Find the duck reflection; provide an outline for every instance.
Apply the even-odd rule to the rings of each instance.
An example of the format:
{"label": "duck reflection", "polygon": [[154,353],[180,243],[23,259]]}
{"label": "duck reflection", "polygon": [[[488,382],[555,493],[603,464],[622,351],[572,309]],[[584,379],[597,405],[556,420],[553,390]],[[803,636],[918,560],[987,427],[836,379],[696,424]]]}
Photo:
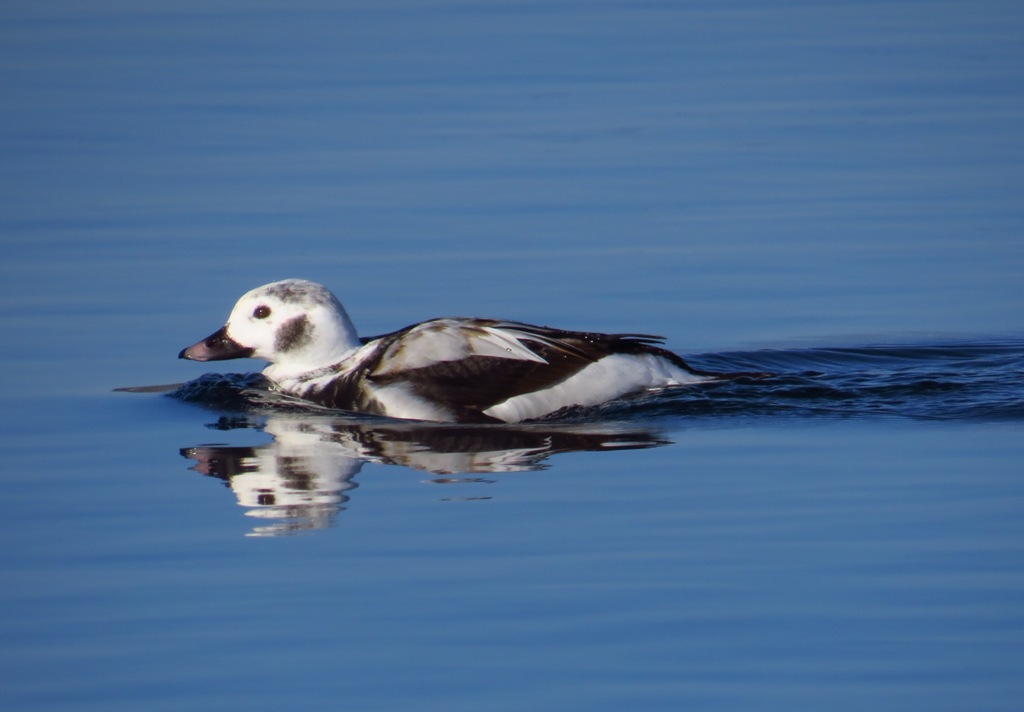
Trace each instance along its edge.
{"label": "duck reflection", "polygon": [[270,443],[254,446],[199,445],[182,449],[181,455],[195,461],[192,471],[225,481],[250,516],[269,522],[254,528],[250,536],[276,536],[329,527],[349,501],[348,492],[357,486],[353,479],[365,462],[396,465],[435,474],[434,483],[480,482],[488,480],[474,475],[540,470],[549,466],[543,462],[556,453],[649,448],[670,443],[656,432],[613,424],[539,424],[512,426],[442,424],[384,420],[352,420],[331,417],[288,414],[262,417],[223,418],[211,427],[222,430],[242,428],[262,430],[274,438]]}

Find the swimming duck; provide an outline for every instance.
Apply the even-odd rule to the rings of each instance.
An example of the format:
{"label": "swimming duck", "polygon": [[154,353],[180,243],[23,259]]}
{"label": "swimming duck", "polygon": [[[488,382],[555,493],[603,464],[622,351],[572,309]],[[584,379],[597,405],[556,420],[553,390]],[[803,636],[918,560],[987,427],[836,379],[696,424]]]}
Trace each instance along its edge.
{"label": "swimming duck", "polygon": [[571,331],[504,320],[477,318],[443,318],[428,320],[378,337],[361,339],[341,303],[324,285],[305,280],[289,279],[254,288],[239,299],[224,326],[205,339],[181,351],[178,358],[201,361],[254,357],[270,362],[263,373],[281,392],[327,407],[405,419],[478,423],[510,423],[546,417],[574,407],[588,407],[646,391],[749,374],[717,374],[693,368],[677,355],[660,346],[663,337],[641,334],[608,334]]}

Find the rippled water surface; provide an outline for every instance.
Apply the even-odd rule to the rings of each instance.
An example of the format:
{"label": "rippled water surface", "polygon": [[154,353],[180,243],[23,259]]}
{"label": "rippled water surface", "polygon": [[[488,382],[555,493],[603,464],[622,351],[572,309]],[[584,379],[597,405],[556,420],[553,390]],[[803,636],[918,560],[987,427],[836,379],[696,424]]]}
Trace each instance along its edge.
{"label": "rippled water surface", "polygon": [[177,400],[199,404],[222,414],[207,426],[232,439],[228,431],[259,431],[272,439],[260,444],[202,444],[182,449],[181,454],[194,462],[193,471],[225,481],[251,516],[276,522],[253,529],[253,535],[277,535],[331,526],[348,501],[356,473],[367,463],[398,465],[433,474],[435,483],[496,483],[480,475],[548,469],[548,458],[571,452],[629,450],[672,445],[681,427],[770,426],[796,418],[816,423],[857,420],[876,426],[887,420],[1016,424],[1024,419],[1024,342],[964,343],[924,346],[881,346],[854,348],[771,350],[702,355],[693,362],[725,371],[746,370],[766,375],[658,391],[551,418],[516,425],[490,426],[409,422],[332,410],[280,396],[259,374],[210,374],[186,383],[132,391],[160,391]]}
{"label": "rippled water surface", "polygon": [[[0,702],[2,710],[354,709],[359,710],[1015,710],[1024,698],[1024,202],[1024,13],[1012,2],[734,2],[256,3],[4,2],[0,48],[0,332],[4,514],[0,526]],[[177,352],[220,326],[241,292],[285,276],[317,279],[335,290],[364,334],[383,333],[436,315],[490,316],[583,330],[664,334],[667,345],[704,369],[774,374],[653,393],[560,418],[508,427],[407,423],[285,403],[259,378],[259,363],[200,364],[178,361]]]}

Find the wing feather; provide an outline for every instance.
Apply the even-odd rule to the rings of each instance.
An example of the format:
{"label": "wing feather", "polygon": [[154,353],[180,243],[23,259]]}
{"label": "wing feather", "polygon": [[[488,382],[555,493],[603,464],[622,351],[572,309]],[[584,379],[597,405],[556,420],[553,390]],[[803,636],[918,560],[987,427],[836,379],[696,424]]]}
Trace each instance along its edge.
{"label": "wing feather", "polygon": [[660,341],[660,337],[638,334],[605,334],[565,331],[515,322],[479,319],[439,319],[421,323],[382,337],[374,362],[365,376],[379,385],[406,382],[418,396],[443,404],[456,411],[482,410],[516,396],[551,387],[610,353],[636,353],[659,348],[648,345]]}

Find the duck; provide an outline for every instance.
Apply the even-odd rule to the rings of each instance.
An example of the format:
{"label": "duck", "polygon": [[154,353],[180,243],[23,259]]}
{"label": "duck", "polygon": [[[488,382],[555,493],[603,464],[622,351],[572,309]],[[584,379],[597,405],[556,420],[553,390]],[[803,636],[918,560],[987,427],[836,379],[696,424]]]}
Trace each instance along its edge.
{"label": "duck", "polygon": [[181,359],[203,362],[252,357],[269,362],[262,372],[276,391],[322,407],[409,420],[467,423],[516,423],[553,417],[651,391],[755,374],[711,372],[692,367],[680,356],[662,346],[663,337],[646,334],[572,331],[500,319],[455,317],[429,319],[380,336],[361,338],[339,299],[324,285],[304,279],[284,279],[253,289],[239,298],[223,327],[178,354]]}

